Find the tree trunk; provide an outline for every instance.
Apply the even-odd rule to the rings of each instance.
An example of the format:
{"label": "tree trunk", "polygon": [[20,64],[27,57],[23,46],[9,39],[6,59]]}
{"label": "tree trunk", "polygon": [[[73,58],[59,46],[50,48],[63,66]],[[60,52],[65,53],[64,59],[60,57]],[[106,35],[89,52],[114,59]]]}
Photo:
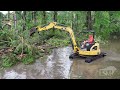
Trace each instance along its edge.
{"label": "tree trunk", "polygon": [[[7,21],[10,22],[10,11],[8,11],[8,16]],[[9,26],[8,24],[8,31],[11,27],[10,24]]]}
{"label": "tree trunk", "polygon": [[73,10],[72,15],[72,28],[75,32],[76,27],[75,29],[76,25],[75,24],[76,20],[75,22],[76,16],[76,15]]}
{"label": "tree trunk", "polygon": [[7,18],[9,21],[10,17],[10,11],[8,11],[8,16]]}
{"label": "tree trunk", "polygon": [[0,29],[2,29],[2,18],[3,16],[1,12],[0,13]]}
{"label": "tree trunk", "polygon": [[[54,11],[53,16],[53,21],[56,22],[57,22],[57,11]],[[53,27],[53,31],[55,34],[55,29]]]}
{"label": "tree trunk", "polygon": [[34,11],[32,11],[32,22],[34,19]]}
{"label": "tree trunk", "polygon": [[26,11],[23,11],[23,16],[22,14],[23,22],[23,31],[26,30]]}
{"label": "tree trunk", "polygon": [[26,11],[23,11],[23,18],[26,22]]}
{"label": "tree trunk", "polygon": [[88,30],[92,30],[93,26],[92,28],[92,18],[91,11],[87,11],[86,20],[87,31]]}
{"label": "tree trunk", "polygon": [[36,17],[37,11],[35,11],[34,14],[34,23],[36,26],[37,22],[37,18]]}
{"label": "tree trunk", "polygon": [[42,17],[43,15],[42,24],[46,24],[46,11],[42,11]]}
{"label": "tree trunk", "polygon": [[[42,11],[42,23],[41,21],[42,25],[46,24],[46,11]],[[44,36],[44,31],[43,34]]]}
{"label": "tree trunk", "polygon": [[54,11],[53,15],[54,13],[54,16],[53,18],[54,22],[57,22],[57,11]]}
{"label": "tree trunk", "polygon": [[17,23],[16,12],[15,11],[13,15],[14,27],[16,31]]}
{"label": "tree trunk", "polygon": [[78,14],[76,14],[76,29],[77,31],[79,27],[78,24]]}
{"label": "tree trunk", "polygon": [[35,26],[36,24],[36,20],[37,22],[36,15],[37,11],[32,11],[32,19],[34,23]]}

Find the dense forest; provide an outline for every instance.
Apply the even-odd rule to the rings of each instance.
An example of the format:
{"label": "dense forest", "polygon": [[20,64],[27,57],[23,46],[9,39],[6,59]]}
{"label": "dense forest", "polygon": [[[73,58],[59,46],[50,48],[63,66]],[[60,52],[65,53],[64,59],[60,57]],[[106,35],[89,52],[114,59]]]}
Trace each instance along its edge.
{"label": "dense forest", "polygon": [[0,66],[3,67],[9,67],[13,65],[20,63],[18,62],[23,62],[24,64],[28,64],[33,62],[38,58],[42,57],[45,55],[49,54],[53,48],[58,47],[62,47],[66,46],[71,45],[70,38],[67,32],[52,29],[48,31],[40,32],[36,33],[31,37],[29,36],[29,32],[32,27],[37,26],[42,26],[54,21],[58,23],[63,24],[72,28],[74,32],[77,42],[81,41],[84,37],[83,36],[80,32],[86,30],[94,30],[95,32],[95,37],[97,41],[100,41],[112,39],[112,38],[117,39],[119,38],[120,30],[120,11],[15,11],[11,13],[8,10],[8,13],[4,15],[5,14],[0,13]]}

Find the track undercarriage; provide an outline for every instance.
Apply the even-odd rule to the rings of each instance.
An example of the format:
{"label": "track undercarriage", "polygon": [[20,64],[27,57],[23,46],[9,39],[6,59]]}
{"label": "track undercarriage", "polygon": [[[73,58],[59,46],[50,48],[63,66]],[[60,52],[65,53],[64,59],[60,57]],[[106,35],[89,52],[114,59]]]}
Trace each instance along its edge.
{"label": "track undercarriage", "polygon": [[91,62],[100,58],[102,58],[107,55],[105,54],[107,53],[101,52],[101,54],[93,56],[88,56],[80,55],[76,53],[71,54],[69,57],[71,59],[77,58],[81,58],[85,59],[86,64],[87,63],[91,63]]}

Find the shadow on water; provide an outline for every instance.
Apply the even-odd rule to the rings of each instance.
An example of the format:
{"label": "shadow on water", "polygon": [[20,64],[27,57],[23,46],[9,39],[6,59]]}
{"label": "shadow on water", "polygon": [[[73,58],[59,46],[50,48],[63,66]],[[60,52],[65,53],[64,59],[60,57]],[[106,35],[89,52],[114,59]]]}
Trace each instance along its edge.
{"label": "shadow on water", "polygon": [[0,78],[7,79],[70,79],[99,79],[120,78],[120,43],[117,39],[117,41],[109,41],[109,43],[105,45],[101,45],[101,49],[102,51],[107,53],[107,56],[105,57],[92,62],[93,63],[85,63],[85,60],[77,58],[78,59],[71,60],[70,61],[69,56],[72,52],[73,51],[71,47],[66,47],[62,48],[54,49],[51,55],[47,56],[46,55],[47,59],[45,58],[41,58],[37,60],[36,61],[34,64],[28,65],[20,64],[16,66],[3,70],[0,73]]}

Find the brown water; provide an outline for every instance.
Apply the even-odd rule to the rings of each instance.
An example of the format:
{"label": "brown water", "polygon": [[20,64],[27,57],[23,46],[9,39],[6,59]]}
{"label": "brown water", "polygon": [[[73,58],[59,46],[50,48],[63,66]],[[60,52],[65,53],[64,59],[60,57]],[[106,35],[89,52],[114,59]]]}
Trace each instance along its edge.
{"label": "brown water", "polygon": [[85,63],[84,60],[77,59],[75,60],[74,61],[71,67],[72,67],[70,73],[71,73],[70,78],[75,79],[82,79],[80,78],[85,79],[120,79],[120,41],[109,41],[109,44],[102,46],[101,45],[101,49],[102,51],[107,53],[107,56],[105,57],[92,62],[93,63],[88,64],[90,63]]}
{"label": "brown water", "polygon": [[54,49],[51,55],[44,57],[46,58],[41,58],[37,60],[36,61],[34,64],[29,65],[19,64],[13,67],[6,69],[0,70],[0,78],[3,79],[110,79],[120,79],[120,41],[112,41],[108,44],[101,46],[101,49],[102,51],[107,53],[107,56],[105,57],[92,62],[93,63],[84,63],[86,62],[82,59],[77,58],[79,59],[70,60],[69,57],[69,56],[73,51],[71,47],[67,47],[56,49]]}

